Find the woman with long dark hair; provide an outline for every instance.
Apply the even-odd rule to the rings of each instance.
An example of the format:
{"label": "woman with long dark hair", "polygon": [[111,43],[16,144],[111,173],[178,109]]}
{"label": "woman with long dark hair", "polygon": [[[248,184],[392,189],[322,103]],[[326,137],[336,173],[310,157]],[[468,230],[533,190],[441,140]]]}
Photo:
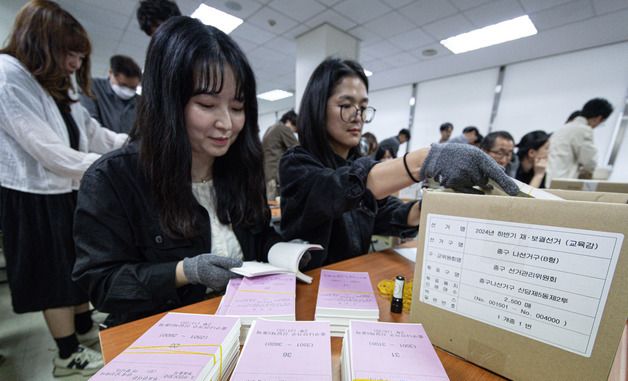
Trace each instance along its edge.
{"label": "woman with long dark hair", "polygon": [[98,341],[98,329],[93,326],[86,293],[71,280],[71,272],[75,257],[71,226],[79,182],[85,170],[104,153],[121,146],[127,139],[127,134],[116,134],[100,126],[77,101],[78,88],[71,83],[73,74],[84,93],[90,94],[89,79],[91,45],[86,32],[77,20],[53,1],[35,0],[26,4],[18,14],[6,46],[0,52],[0,206],[7,270],[14,312],[19,313],[41,311],[59,350],[53,361],[55,376],[75,374],[91,375],[103,365],[101,355],[88,347]]}
{"label": "woman with long dark hair", "polygon": [[328,58],[317,67],[310,78],[302,97],[297,124],[300,132],[300,146],[288,150],[280,162],[282,227],[283,239],[301,239],[322,245],[325,249],[322,255],[314,256],[308,266],[315,267],[367,253],[372,235],[376,234],[406,237],[416,235],[420,217],[420,203],[403,203],[390,194],[424,178],[433,178],[445,186],[469,192],[474,185],[486,186],[489,178],[496,180],[508,193],[515,194],[518,188],[504,173],[494,161],[474,146],[457,144],[437,144],[407,153],[403,157],[379,163],[368,157],[360,157],[359,146],[363,125],[371,121],[375,115],[375,109],[368,104],[368,80],[362,67],[356,61]]}
{"label": "woman with long dark hair", "polygon": [[149,45],[143,78],[143,93],[131,142],[127,147],[103,157],[85,173],[79,194],[74,231],[78,255],[73,275],[89,292],[91,302],[100,310],[111,313],[105,324],[113,325],[202,300],[211,291],[223,291],[232,274],[229,268],[241,266],[242,260],[265,260],[269,246],[279,239],[270,226],[270,214],[265,195],[262,153],[259,135],[255,79],[247,59],[234,41],[221,31],[188,17],[173,17],[159,27]]}
{"label": "woman with long dark hair", "polygon": [[519,166],[517,169],[515,178],[536,188],[545,188],[545,179],[549,153],[550,139],[550,135],[541,130],[537,130],[525,134],[517,145],[517,155],[519,159]]}

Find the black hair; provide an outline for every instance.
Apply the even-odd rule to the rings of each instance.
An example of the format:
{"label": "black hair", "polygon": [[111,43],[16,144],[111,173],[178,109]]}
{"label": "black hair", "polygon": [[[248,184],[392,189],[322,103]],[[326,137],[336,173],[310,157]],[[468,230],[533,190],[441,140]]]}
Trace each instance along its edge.
{"label": "black hair", "polygon": [[409,141],[411,137],[410,131],[407,129],[401,129],[398,134],[399,135],[404,135],[406,136],[406,140]]}
{"label": "black hair", "polygon": [[577,111],[572,112],[568,117],[565,123],[571,122],[574,119],[579,116],[581,116],[581,111],[579,110],[575,110]]}
{"label": "black hair", "polygon": [[294,110],[291,110],[282,115],[282,116],[280,120],[284,124],[289,121],[292,125],[296,126],[297,124],[297,115]]}
{"label": "black hair", "polygon": [[149,36],[151,36],[151,32],[168,19],[175,16],[181,16],[181,13],[176,3],[170,0],[140,0],[136,15],[140,28]]}
{"label": "black hair", "polygon": [[[315,69],[308,82],[302,97],[297,122],[300,144],[323,163],[327,167],[336,169],[335,154],[331,146],[326,124],[327,116],[327,103],[338,83],[345,77],[357,77],[363,82],[368,92],[368,80],[361,65],[356,61],[331,57],[326,59]],[[349,150],[349,157],[355,157],[360,155],[359,144]]]}
{"label": "black hair", "polygon": [[485,151],[490,151],[493,147],[498,137],[503,139],[512,141],[514,144],[514,139],[511,134],[506,131],[495,131],[488,134],[484,137],[480,143],[479,148]]}
{"label": "black hair", "polygon": [[136,62],[130,57],[122,55],[115,55],[110,58],[110,67],[114,75],[122,74],[127,77],[132,78],[137,78],[141,79],[142,73],[140,68]]}
{"label": "black hair", "polygon": [[544,131],[540,130],[536,130],[528,133],[523,136],[517,146],[518,150],[517,155],[521,161],[527,156],[529,151],[533,149],[537,150],[545,144],[550,139],[550,134],[548,134]]}
{"label": "black hair", "polygon": [[390,151],[386,149],[382,149],[382,147],[378,147],[375,154],[374,159],[378,161],[379,161],[384,158],[384,156],[386,153],[387,151],[391,156],[392,158],[396,158],[396,156]]}
{"label": "black hair", "polygon": [[613,107],[607,99],[601,98],[594,98],[585,103],[581,111],[581,116],[588,119],[597,117],[601,116],[603,120],[607,119],[613,111]]}
{"label": "black hair", "polygon": [[147,53],[143,84],[143,93],[140,99],[135,129],[131,138],[140,142],[140,163],[157,203],[162,227],[170,236],[190,237],[199,233],[198,214],[194,212],[198,205],[191,191],[191,170],[192,152],[185,124],[185,107],[192,96],[204,93],[220,93],[223,87],[225,70],[231,68],[236,83],[235,96],[244,103],[245,121],[243,128],[225,155],[215,158],[212,169],[217,215],[221,223],[248,227],[269,221],[269,211],[266,203],[261,142],[259,138],[258,115],[255,78],[247,59],[236,43],[227,35],[214,27],[206,26],[199,21],[188,17],[172,17],[160,27],[151,40]]}
{"label": "black hair", "polygon": [[441,132],[446,130],[451,129],[453,130],[454,127],[452,123],[448,122],[446,122],[440,125],[440,130]]}
{"label": "black hair", "polygon": [[463,135],[465,133],[474,132],[477,134],[475,135],[480,135],[480,133],[477,127],[473,126],[466,126],[462,131]]}

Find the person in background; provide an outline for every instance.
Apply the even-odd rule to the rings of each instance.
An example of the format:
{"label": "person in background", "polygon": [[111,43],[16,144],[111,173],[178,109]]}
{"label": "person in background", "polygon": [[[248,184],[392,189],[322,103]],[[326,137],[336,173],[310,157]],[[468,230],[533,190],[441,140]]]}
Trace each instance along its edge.
{"label": "person in background", "polygon": [[70,277],[75,256],[72,228],[77,188],[84,172],[101,154],[122,146],[127,138],[127,134],[117,134],[100,126],[77,101],[77,89],[70,78],[75,74],[79,88],[89,95],[90,52],[91,46],[86,31],[75,18],[52,1],[34,0],[24,5],[17,15],[7,43],[0,51],[0,177],[0,210],[4,252],[13,308],[19,314],[41,310],[58,350],[53,360],[54,376],[91,375],[104,365],[101,355],[88,347],[98,342],[98,329],[93,325],[87,295]]}
{"label": "person in background", "polygon": [[514,139],[511,134],[505,131],[495,131],[486,135],[482,141],[479,148],[495,160],[500,166],[506,170],[506,167],[510,164],[514,150]]}
{"label": "person in background", "polygon": [[384,161],[392,159],[394,159],[393,155],[387,150],[385,150],[380,147],[377,151],[374,157],[375,160],[378,161]]}
{"label": "person in background", "polygon": [[369,156],[373,157],[377,154],[379,146],[376,136],[369,132],[367,132],[362,135],[361,144],[360,148],[362,156]]}
{"label": "person in background", "polygon": [[109,78],[97,78],[92,80],[92,90],[94,94],[94,99],[81,93],[80,98],[81,104],[89,111],[91,116],[97,120],[104,126],[115,132],[129,133],[135,121],[137,96],[136,92],[141,80],[141,69],[132,58],[121,55],[115,55],[110,58]]}
{"label": "person in background", "polygon": [[457,136],[453,138],[449,139],[447,143],[452,143],[478,145],[482,138],[479,131],[477,127],[473,126],[468,126],[463,129],[461,135]]}
{"label": "person in background", "polygon": [[576,110],[570,114],[565,122],[566,123],[568,123],[572,121],[577,117],[581,115],[581,111],[580,110]]}
{"label": "person in background", "polygon": [[440,137],[439,143],[445,143],[450,139],[453,132],[454,128],[453,124],[449,122],[446,122],[440,125],[440,131],[441,139]]}
{"label": "person in background", "polygon": [[168,19],[175,16],[180,16],[181,13],[176,3],[170,0],[140,0],[136,15],[140,28],[148,37],[152,36],[158,27]]}
{"label": "person in background", "polygon": [[99,310],[110,313],[105,322],[108,327],[203,300],[211,293],[223,292],[230,278],[236,276],[229,269],[240,266],[243,260],[266,260],[268,250],[279,238],[270,225],[270,213],[265,194],[262,148],[259,136],[255,78],[244,53],[230,37],[217,29],[192,18],[180,16],[168,19],[154,34],[148,49],[137,120],[131,142],[123,149],[107,155],[93,165],[84,176],[78,197],[74,232],[77,254],[73,277],[89,294],[91,301]]}
{"label": "person in background", "polygon": [[543,131],[539,130],[525,134],[517,145],[517,155],[519,159],[519,166],[514,177],[518,180],[537,188],[545,188],[545,179],[550,143],[550,135]]}
{"label": "person in background", "polygon": [[397,157],[400,144],[404,143],[409,142],[411,137],[409,129],[401,129],[397,135],[386,139],[380,142],[379,147],[384,151],[388,151],[392,154],[393,158]]}
{"label": "person in background", "polygon": [[279,191],[280,183],[278,175],[278,167],[281,156],[290,148],[300,143],[295,136],[297,132],[296,124],[297,115],[292,109],[284,114],[278,122],[268,128],[263,136],[262,143],[264,158],[264,170],[266,185],[267,199],[272,200],[279,196]]}
{"label": "person in background", "polygon": [[577,178],[590,179],[597,165],[597,149],[594,143],[593,130],[605,121],[613,111],[613,107],[608,100],[601,98],[597,98],[587,101],[581,110],[581,114],[553,133],[550,139],[550,147],[547,179],[549,184],[552,178]]}
{"label": "person in background", "polygon": [[467,191],[474,185],[486,185],[489,178],[494,178],[509,194],[516,194],[518,188],[488,156],[475,147],[456,144],[438,144],[406,153],[403,157],[377,163],[373,158],[360,156],[359,147],[363,125],[373,120],[376,110],[368,104],[368,80],[360,64],[352,60],[328,58],[315,69],[308,82],[301,101],[298,125],[301,145],[287,150],[280,163],[281,193],[281,229],[284,240],[299,239],[323,245],[324,250],[311,258],[309,269],[367,253],[372,234],[407,237],[416,235],[420,216],[420,206],[418,202],[403,203],[391,194],[425,178],[434,178],[444,186]]}

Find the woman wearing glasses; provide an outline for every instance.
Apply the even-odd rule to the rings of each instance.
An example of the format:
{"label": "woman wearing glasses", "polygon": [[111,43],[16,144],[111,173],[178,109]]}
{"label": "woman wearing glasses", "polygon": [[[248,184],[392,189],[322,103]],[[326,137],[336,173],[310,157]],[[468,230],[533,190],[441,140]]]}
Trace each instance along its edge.
{"label": "woman wearing glasses", "polygon": [[280,163],[282,221],[281,226],[284,240],[298,238],[323,245],[325,251],[320,255],[313,256],[308,267],[314,268],[364,254],[368,251],[371,235],[376,234],[409,237],[416,235],[420,217],[420,202],[405,203],[389,195],[426,177],[434,178],[447,187],[468,190],[475,185],[486,185],[489,178],[494,178],[508,193],[515,194],[518,188],[490,158],[475,147],[455,144],[438,145],[413,151],[400,158],[379,163],[369,157],[359,157],[359,146],[363,125],[372,121],[376,110],[368,104],[368,81],[361,66],[356,61],[328,58],[315,69],[303,94],[297,122],[300,133],[300,146],[287,150]]}

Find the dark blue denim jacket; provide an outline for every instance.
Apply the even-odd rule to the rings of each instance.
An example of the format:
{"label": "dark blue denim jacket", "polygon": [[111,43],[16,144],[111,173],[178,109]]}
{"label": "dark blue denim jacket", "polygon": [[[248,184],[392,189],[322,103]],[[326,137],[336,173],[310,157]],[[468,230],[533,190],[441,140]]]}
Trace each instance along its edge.
{"label": "dark blue denim jacket", "polygon": [[[111,313],[106,323],[114,325],[203,300],[206,296],[206,287],[198,285],[187,285],[179,288],[175,288],[175,269],[177,262],[184,258],[211,252],[211,233],[208,213],[201,205],[197,205],[197,211],[202,222],[201,231],[207,233],[188,239],[173,239],[162,231],[155,202],[145,178],[139,169],[137,143],[132,143],[127,146],[103,156],[90,167],[82,178],[75,215],[74,234],[77,256],[72,277],[88,292],[91,301],[98,310]],[[233,230],[240,244],[245,260],[266,260],[269,248],[281,239],[269,225],[269,220],[252,229],[234,225]]]}
{"label": "dark blue denim jacket", "polygon": [[407,225],[407,216],[413,203],[404,203],[392,196],[378,201],[366,187],[367,174],[377,162],[367,156],[348,161],[336,156],[337,169],[325,167],[319,160],[303,147],[294,147],[287,151],[281,159],[279,174],[281,181],[281,227],[283,239],[288,240],[297,238],[322,245],[326,250],[313,252],[308,268],[315,268],[367,253],[372,235],[377,234],[405,237],[411,237],[417,235],[417,227]]}

